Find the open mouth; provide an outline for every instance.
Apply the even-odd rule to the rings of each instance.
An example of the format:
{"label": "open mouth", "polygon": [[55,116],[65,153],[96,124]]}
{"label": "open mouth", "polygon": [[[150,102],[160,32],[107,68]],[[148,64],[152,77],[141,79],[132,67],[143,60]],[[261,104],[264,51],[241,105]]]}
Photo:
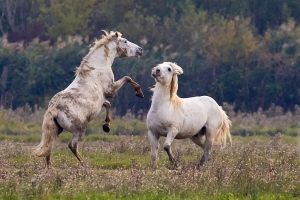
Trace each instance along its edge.
{"label": "open mouth", "polygon": [[136,57],[140,57],[142,54],[142,52],[136,52]]}
{"label": "open mouth", "polygon": [[153,78],[155,78],[160,76],[160,74],[154,73],[151,74]]}

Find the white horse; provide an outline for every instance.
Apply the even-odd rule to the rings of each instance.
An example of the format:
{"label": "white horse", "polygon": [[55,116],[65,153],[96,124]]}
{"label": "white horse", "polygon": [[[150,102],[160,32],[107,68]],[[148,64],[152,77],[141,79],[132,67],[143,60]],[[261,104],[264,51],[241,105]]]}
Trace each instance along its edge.
{"label": "white horse", "polygon": [[142,53],[142,48],[121,37],[121,33],[115,32],[108,33],[104,31],[106,35],[102,39],[95,41],[95,44],[84,58],[76,72],[76,76],[72,83],[65,89],[57,94],[50,100],[48,109],[45,114],[42,129],[42,138],[41,142],[34,151],[34,155],[41,157],[46,157],[46,167],[50,168],[50,159],[51,151],[59,134],[61,133],[63,129],[73,134],[73,140],[67,145],[71,150],[78,160],[82,163],[83,160],[77,150],[78,143],[84,135],[87,128],[87,124],[99,114],[103,105],[107,109],[107,114],[103,128],[105,131],[109,131],[109,126],[110,118],[109,113],[110,103],[105,99],[114,97],[118,91],[122,86],[126,82],[132,85],[136,92],[136,96],[143,97],[142,91],[139,85],[130,78],[126,76],[115,82],[113,72],[111,67],[113,62],[116,57],[139,57]]}
{"label": "white horse", "polygon": [[153,68],[151,73],[156,82],[156,86],[152,89],[153,93],[151,108],[148,113],[147,118],[148,135],[151,146],[151,150],[152,168],[156,169],[157,163],[158,141],[161,135],[167,138],[164,143],[164,149],[168,155],[172,166],[177,167],[174,157],[172,154],[170,145],[174,139],[179,139],[190,138],[193,142],[201,147],[205,151],[198,166],[199,167],[209,160],[211,153],[213,144],[222,142],[226,146],[226,137],[228,136],[231,144],[231,136],[229,130],[231,123],[228,117],[219,105],[210,97],[206,96],[187,98],[180,98],[177,96],[178,82],[177,76],[183,73],[183,69],[174,63],[169,62],[165,62]]}

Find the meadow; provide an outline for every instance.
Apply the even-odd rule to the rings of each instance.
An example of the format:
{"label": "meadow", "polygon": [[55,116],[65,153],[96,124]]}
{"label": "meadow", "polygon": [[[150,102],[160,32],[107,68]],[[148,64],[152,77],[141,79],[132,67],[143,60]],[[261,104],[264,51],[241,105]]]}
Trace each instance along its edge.
{"label": "meadow", "polygon": [[[300,160],[299,119],[300,113],[296,110],[292,112],[284,112],[278,107],[270,108],[268,112],[259,110],[255,113],[249,114],[234,112],[230,106],[225,107],[233,123],[232,132],[234,136],[232,147],[227,146],[224,150],[217,146],[213,150],[213,159],[199,170],[195,169],[202,153],[201,149],[188,140],[176,140],[172,145],[174,153],[179,162],[179,170],[170,170],[166,154],[160,146],[159,152],[158,169],[154,171],[150,169],[150,147],[146,133],[146,128],[143,112],[136,116],[128,112],[124,117],[113,116],[112,129],[110,135],[104,134],[101,127],[104,119],[102,115],[91,123],[79,149],[85,160],[84,166],[80,165],[67,146],[72,134],[63,132],[60,136],[52,157],[52,168],[46,172],[44,168],[45,164],[43,159],[34,157],[30,154],[33,147],[39,143],[41,135],[40,126],[44,110],[39,108],[31,109],[27,107],[20,108],[15,111],[0,109],[0,199],[162,199],[218,199],[222,200],[245,199],[300,199]],[[164,139],[160,139],[161,145]]]}

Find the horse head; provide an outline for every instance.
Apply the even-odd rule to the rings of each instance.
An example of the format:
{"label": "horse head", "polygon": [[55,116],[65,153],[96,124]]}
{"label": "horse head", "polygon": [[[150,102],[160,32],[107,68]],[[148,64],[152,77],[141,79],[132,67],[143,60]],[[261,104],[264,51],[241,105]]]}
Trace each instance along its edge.
{"label": "horse head", "polygon": [[122,58],[123,57],[137,57],[141,56],[143,52],[142,48],[135,44],[131,42],[126,39],[121,37],[123,35],[119,32],[111,32],[111,34],[114,34],[114,37],[113,37],[116,42],[117,46],[116,51],[117,49],[117,53],[116,57]]}
{"label": "horse head", "polygon": [[164,85],[169,85],[171,84],[173,79],[174,79],[179,75],[183,73],[183,69],[175,63],[168,62],[164,62],[164,63],[158,65],[152,69],[152,77],[157,81],[155,82],[159,82]]}

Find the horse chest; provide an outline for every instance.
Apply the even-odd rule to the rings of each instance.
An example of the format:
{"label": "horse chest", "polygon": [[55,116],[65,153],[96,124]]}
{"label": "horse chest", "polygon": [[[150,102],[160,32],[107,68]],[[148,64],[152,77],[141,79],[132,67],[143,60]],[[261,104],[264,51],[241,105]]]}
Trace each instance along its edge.
{"label": "horse chest", "polygon": [[149,130],[152,132],[162,136],[166,136],[168,132],[170,132],[172,129],[177,128],[178,130],[178,126],[179,124],[175,122],[177,121],[169,114],[167,113],[151,113],[148,115],[148,119],[147,122]]}

